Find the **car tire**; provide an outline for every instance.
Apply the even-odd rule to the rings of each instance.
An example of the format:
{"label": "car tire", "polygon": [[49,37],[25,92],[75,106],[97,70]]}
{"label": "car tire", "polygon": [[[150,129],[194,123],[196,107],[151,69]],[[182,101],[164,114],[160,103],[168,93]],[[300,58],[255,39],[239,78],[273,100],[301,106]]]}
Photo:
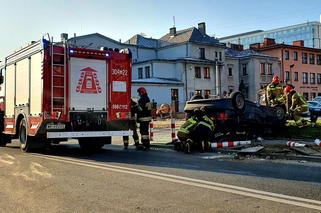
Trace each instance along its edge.
{"label": "car tire", "polygon": [[245,108],[245,99],[244,95],[240,92],[236,91],[238,92],[233,92],[230,97],[231,97],[232,105],[235,110],[240,112],[244,112]]}

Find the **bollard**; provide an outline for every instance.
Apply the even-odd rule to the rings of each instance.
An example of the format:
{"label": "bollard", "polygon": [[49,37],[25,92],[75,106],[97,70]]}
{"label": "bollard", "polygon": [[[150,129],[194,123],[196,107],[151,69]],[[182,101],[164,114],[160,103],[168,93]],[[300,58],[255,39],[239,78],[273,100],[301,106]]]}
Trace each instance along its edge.
{"label": "bollard", "polygon": [[289,147],[304,147],[307,145],[305,144],[300,143],[289,141],[285,144]]}
{"label": "bollard", "polygon": [[320,139],[315,139],[314,143],[318,146],[321,146],[321,142]]}
{"label": "bollard", "polygon": [[229,147],[235,147],[243,145],[250,145],[251,143],[251,141],[226,141],[224,142],[217,142],[211,143],[211,148],[215,149]]}
{"label": "bollard", "polygon": [[171,136],[172,142],[176,139],[175,124],[175,119],[173,118],[171,118]]}
{"label": "bollard", "polygon": [[152,119],[149,125],[150,125],[149,137],[150,135],[150,141],[153,141],[154,131],[154,123]]}

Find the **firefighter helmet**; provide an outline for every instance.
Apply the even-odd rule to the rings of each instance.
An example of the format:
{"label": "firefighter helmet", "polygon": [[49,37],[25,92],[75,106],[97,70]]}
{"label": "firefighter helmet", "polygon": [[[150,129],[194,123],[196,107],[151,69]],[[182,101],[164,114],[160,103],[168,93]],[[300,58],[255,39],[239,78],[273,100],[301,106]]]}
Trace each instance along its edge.
{"label": "firefighter helmet", "polygon": [[286,85],[286,87],[284,89],[284,93],[287,94],[293,89],[294,89],[292,85]]}
{"label": "firefighter helmet", "polygon": [[272,80],[273,83],[275,84],[279,84],[280,83],[279,76],[277,75],[275,75]]}
{"label": "firefighter helmet", "polygon": [[147,94],[147,92],[145,88],[143,87],[141,87],[137,89],[137,93],[141,96],[142,95]]}

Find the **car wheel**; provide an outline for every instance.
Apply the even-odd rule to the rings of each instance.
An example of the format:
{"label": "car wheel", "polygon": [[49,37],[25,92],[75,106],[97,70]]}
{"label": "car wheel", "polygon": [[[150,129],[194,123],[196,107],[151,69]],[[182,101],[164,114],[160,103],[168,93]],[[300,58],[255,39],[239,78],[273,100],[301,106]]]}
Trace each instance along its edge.
{"label": "car wheel", "polygon": [[281,122],[285,120],[285,112],[283,108],[281,107],[275,107],[276,112],[276,116],[279,122],[280,121]]}
{"label": "car wheel", "polygon": [[244,95],[240,92],[234,92],[231,94],[231,98],[232,104],[235,110],[238,111],[243,112],[245,109],[245,100]]}

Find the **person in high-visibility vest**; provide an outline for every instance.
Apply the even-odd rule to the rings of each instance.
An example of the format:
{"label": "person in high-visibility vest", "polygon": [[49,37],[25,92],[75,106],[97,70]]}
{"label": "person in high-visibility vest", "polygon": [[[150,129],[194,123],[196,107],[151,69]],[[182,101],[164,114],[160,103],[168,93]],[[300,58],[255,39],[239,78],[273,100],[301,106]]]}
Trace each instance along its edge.
{"label": "person in high-visibility vest", "polygon": [[178,138],[184,146],[184,150],[186,153],[190,153],[193,146],[198,146],[201,152],[210,149],[210,143],[213,138],[215,126],[213,119],[207,116],[204,109],[196,109],[193,114],[180,128],[177,134]]}
{"label": "person in high-visibility vest", "polygon": [[295,91],[293,86],[291,85],[287,85],[284,89],[284,95],[286,96],[287,110],[289,114],[291,114],[296,123],[296,124],[298,127],[302,127],[307,125],[307,121],[301,116],[302,114],[303,113],[308,111],[308,105],[303,95]]}
{"label": "person in high-visibility vest", "polygon": [[152,119],[151,113],[152,109],[152,104],[149,98],[146,90],[144,87],[140,87],[137,91],[140,97],[138,101],[138,104],[137,121],[140,125],[141,142],[145,150],[149,149],[150,147],[149,129],[149,125]]}
{"label": "person in high-visibility vest", "polygon": [[285,104],[285,99],[283,95],[283,88],[284,88],[283,84],[281,84],[278,76],[276,74],[273,78],[271,83],[267,86],[266,91],[267,100],[267,104],[272,107]]}

